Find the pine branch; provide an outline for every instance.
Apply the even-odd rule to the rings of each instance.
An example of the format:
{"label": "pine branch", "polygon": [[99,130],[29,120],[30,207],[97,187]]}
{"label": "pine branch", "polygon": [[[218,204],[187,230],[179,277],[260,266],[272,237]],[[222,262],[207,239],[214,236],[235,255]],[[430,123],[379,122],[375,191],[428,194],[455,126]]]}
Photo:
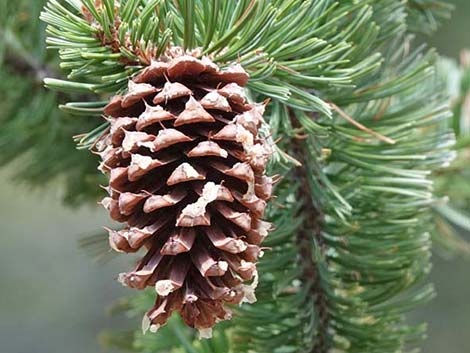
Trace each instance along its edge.
{"label": "pine branch", "polygon": [[[88,129],[97,123],[87,118],[70,120],[70,118],[59,113],[57,106],[60,101],[72,98],[62,93],[55,94],[44,90],[42,79],[47,75],[58,77],[58,73],[53,70],[54,61],[44,55],[40,55],[44,47],[40,23],[37,19],[41,6],[39,2],[18,1],[20,2],[2,4],[0,28],[1,41],[0,45],[3,56],[0,61],[0,74],[2,78],[0,85],[3,94],[0,100],[2,107],[0,138],[2,153],[0,165],[10,165],[9,169],[16,181],[35,187],[50,185],[63,190],[64,199],[67,203],[75,205],[95,199],[97,194],[95,186],[99,179],[95,171],[95,160],[92,156],[77,154],[71,135],[79,131]],[[19,163],[10,164],[15,161]]]}
{"label": "pine branch", "polygon": [[[317,330],[314,341],[315,343],[311,350],[311,353],[327,353],[329,348],[328,337],[329,318],[326,295],[322,286],[322,279],[318,262],[324,261],[326,247],[320,233],[324,223],[324,216],[319,209],[315,207],[310,195],[311,193],[305,170],[302,172],[298,171],[297,178],[302,185],[297,195],[298,199],[302,201],[302,212],[308,215],[302,228],[297,235],[297,242],[302,270],[301,279],[310,286],[310,295],[314,300],[314,304],[318,319]],[[296,154],[300,159],[302,164],[305,166],[309,165],[305,157],[308,153],[302,143],[298,143]],[[314,254],[313,248],[316,250]]]}
{"label": "pine branch", "polygon": [[[420,224],[416,222],[416,228],[404,220],[409,217],[413,218],[412,207],[403,213],[389,205],[393,204],[406,210],[406,203],[412,201],[432,202],[429,198],[430,194],[407,190],[405,179],[385,178],[387,174],[397,174],[412,180],[420,177],[418,172],[400,170],[400,165],[407,165],[400,161],[405,152],[401,146],[404,136],[400,137],[395,145],[385,147],[363,139],[354,130],[339,128],[338,124],[332,124],[335,128],[330,132],[326,148],[330,151],[326,158],[326,164],[334,163],[335,169],[343,172],[337,173],[330,171],[326,176],[321,169],[319,176],[310,178],[312,192],[329,219],[322,228],[321,236],[327,244],[326,263],[327,272],[323,273],[324,287],[328,294],[329,313],[334,317],[330,325],[336,329],[339,336],[343,336],[352,351],[372,350],[374,344],[377,351],[393,351],[392,347],[401,347],[401,334],[394,333],[395,322],[389,326],[385,323],[387,315],[396,316],[386,311],[376,311],[375,307],[391,305],[386,303],[392,299],[386,291],[373,295],[372,299],[368,299],[367,290],[374,292],[377,285],[374,281],[384,281],[392,285],[395,271],[392,258],[388,275],[387,254],[386,248],[394,244],[399,247],[401,234],[416,235],[416,243],[426,247],[428,239],[418,237]],[[335,189],[340,191],[354,212],[342,211],[335,205],[328,206],[332,197],[325,197],[323,190],[331,188],[328,183],[333,184]],[[322,164],[320,151],[313,137],[308,144],[308,153]],[[388,159],[388,168],[379,165],[375,166],[366,162],[367,158]],[[380,124],[387,121],[396,104],[396,101],[378,123],[367,119],[369,126]],[[382,224],[383,220],[391,220],[396,219],[396,227],[403,222],[401,230]],[[359,340],[351,331],[364,330],[369,334]],[[360,152],[356,156],[361,158],[335,158],[335,156]],[[388,243],[388,239],[380,240],[383,234],[397,237],[395,242]],[[427,287],[418,297],[423,300],[431,295]],[[420,252],[415,261],[426,263],[426,256]],[[382,349],[372,342],[377,339],[379,334],[383,343]],[[409,275],[416,276],[416,282],[423,275],[410,269]],[[304,117],[301,121],[305,127],[315,127]],[[417,166],[423,158],[417,158],[413,164]],[[368,114],[371,120],[376,113],[372,110]],[[381,245],[373,245],[371,241],[385,242]],[[415,335],[414,329],[408,328],[408,334]],[[338,306],[339,295],[345,302]],[[400,109],[405,109],[406,104],[402,100]],[[394,149],[402,150],[402,153],[392,153]],[[372,268],[380,263],[381,270]],[[377,186],[370,182],[377,178]],[[335,134],[339,140],[331,141]],[[397,130],[389,136],[397,136]],[[307,165],[315,165],[311,159]],[[390,167],[396,163],[397,169]],[[316,123],[323,126],[322,120]],[[364,261],[362,266],[356,262]],[[356,290],[360,291],[358,295],[354,295]],[[423,181],[423,188],[428,183]],[[391,182],[391,187],[384,186]],[[350,296],[357,298],[350,301]],[[356,320],[351,318],[357,314]],[[383,337],[384,332],[390,333]],[[402,182],[402,186],[396,187]]]}
{"label": "pine branch", "polygon": [[[326,294],[322,287],[322,279],[319,265],[324,259],[326,248],[321,234],[321,230],[324,225],[324,216],[318,206],[312,198],[309,181],[307,177],[309,173],[308,169],[310,164],[306,157],[309,152],[306,147],[302,142],[302,136],[293,141],[293,150],[296,156],[301,163],[301,167],[296,168],[295,178],[301,183],[296,196],[301,206],[301,213],[308,215],[301,228],[298,232],[296,241],[300,257],[301,279],[309,289],[309,294],[314,300],[314,306],[318,320],[314,341],[314,345],[311,348],[310,353],[326,353],[329,348],[327,327],[329,327],[328,307],[326,303]],[[298,121],[295,116],[295,112],[290,109],[289,116],[292,126],[298,129],[302,129]]]}
{"label": "pine branch", "polygon": [[37,84],[42,86],[43,80],[47,77],[58,77],[58,75],[47,65],[40,63],[37,59],[30,55],[26,49],[21,46],[21,41],[16,37],[12,31],[8,28],[4,30],[0,28],[0,35],[3,39],[6,47],[6,53],[5,64],[16,73],[23,76],[35,77]]}

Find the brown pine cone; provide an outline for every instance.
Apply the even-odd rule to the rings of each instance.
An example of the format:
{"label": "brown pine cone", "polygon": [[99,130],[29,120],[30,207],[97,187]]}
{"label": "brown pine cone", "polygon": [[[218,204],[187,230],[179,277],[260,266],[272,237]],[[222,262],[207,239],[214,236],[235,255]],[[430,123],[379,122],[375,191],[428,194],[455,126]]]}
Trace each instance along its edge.
{"label": "brown pine cone", "polygon": [[128,253],[135,252],[144,247],[147,252],[134,271],[120,275],[120,281],[127,286],[139,289],[154,285],[157,293],[155,305],[144,317],[144,329],[155,331],[166,322],[174,311],[178,311],[187,325],[199,329],[202,336],[209,336],[212,328],[218,321],[230,319],[232,312],[224,305],[256,301],[253,291],[257,281],[256,262],[261,253],[259,245],[267,235],[270,224],[261,220],[272,189],[272,178],[263,175],[272,151],[258,131],[263,121],[264,105],[248,103],[243,88],[249,77],[240,65],[234,65],[222,70],[208,58],[199,59],[178,49],[152,64],[130,81],[127,94],[114,97],[104,110],[111,124],[109,134],[100,142],[101,170],[110,175],[109,194],[102,202],[116,221],[126,223],[127,227],[120,231],[110,231],[110,245],[115,250]]}

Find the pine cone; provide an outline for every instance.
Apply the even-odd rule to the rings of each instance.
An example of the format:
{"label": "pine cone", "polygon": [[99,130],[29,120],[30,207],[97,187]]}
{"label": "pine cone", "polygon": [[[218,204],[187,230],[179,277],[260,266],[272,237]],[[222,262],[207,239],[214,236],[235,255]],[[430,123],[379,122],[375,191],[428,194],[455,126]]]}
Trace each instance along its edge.
{"label": "pine cone", "polygon": [[264,104],[248,104],[243,88],[249,77],[240,65],[234,65],[222,70],[208,58],[199,59],[178,49],[171,52],[145,69],[129,83],[128,94],[114,97],[104,110],[111,124],[109,133],[101,142],[102,171],[110,175],[109,196],[102,201],[115,221],[127,223],[127,227],[120,231],[110,231],[110,245],[115,250],[128,253],[135,252],[144,247],[147,252],[134,271],[120,275],[120,281],[129,287],[143,289],[148,286],[155,286],[157,294],[155,305],[144,317],[144,329],[155,331],[166,322],[174,311],[178,311],[188,326],[198,328],[203,336],[208,336],[217,321],[230,319],[232,312],[224,305],[256,301],[253,291],[257,281],[256,262],[261,253],[260,246],[271,225],[261,220],[272,189],[272,178],[264,175],[271,150],[258,131],[263,120]]}

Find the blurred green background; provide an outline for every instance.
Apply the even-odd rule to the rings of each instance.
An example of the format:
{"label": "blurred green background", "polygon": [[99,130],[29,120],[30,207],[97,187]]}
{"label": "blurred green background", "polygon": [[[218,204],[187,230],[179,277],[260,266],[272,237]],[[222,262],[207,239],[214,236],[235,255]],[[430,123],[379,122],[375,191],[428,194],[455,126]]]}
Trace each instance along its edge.
{"label": "blurred green background", "polygon": [[108,221],[102,209],[86,208],[76,210],[64,208],[61,203],[60,191],[32,192],[19,185],[15,185],[9,178],[7,173],[0,173],[0,223],[2,227],[2,243],[0,253],[0,353],[92,353],[101,351],[96,338],[97,334],[102,328],[117,327],[115,320],[106,315],[105,308],[126,292],[113,278],[126,266],[121,266],[115,261],[109,266],[99,266],[92,262],[87,254],[78,248],[77,241],[79,235],[88,232],[93,232]]}
{"label": "blurred green background", "polygon": [[[77,244],[80,236],[94,231],[108,222],[104,210],[92,207],[71,210],[61,204],[61,190],[50,188],[44,191],[32,191],[11,179],[15,166],[0,172],[0,224],[2,228],[2,240],[0,250],[0,353],[94,353],[103,351],[96,338],[100,330],[138,324],[125,322],[122,317],[112,318],[105,311],[115,300],[128,292],[115,281],[116,274],[126,269],[128,260],[125,256],[104,265],[94,263]],[[413,320],[423,320],[429,322],[429,337],[423,346],[423,353],[462,353],[470,351],[470,306],[467,301],[470,296],[469,263],[459,259],[445,260],[434,255],[434,268],[431,279],[436,285],[438,296],[431,304],[416,312]],[[462,47],[470,48],[470,0],[453,0],[457,7],[452,20],[444,24],[439,33],[430,39],[431,45],[437,47],[442,54],[457,58]]]}
{"label": "blurred green background", "polygon": [[[433,269],[430,280],[435,284],[437,295],[435,300],[415,313],[415,320],[429,322],[428,339],[422,344],[422,353],[461,353],[470,352],[470,305],[468,300],[470,296],[470,264],[468,260],[456,259],[445,260],[437,255],[433,257]],[[458,60],[461,49],[465,48],[470,49],[470,0],[454,0],[449,2],[453,3],[456,7],[451,20],[444,23],[438,32],[430,38],[424,38],[431,46],[436,47],[441,54]],[[470,179],[467,184],[470,188]]]}

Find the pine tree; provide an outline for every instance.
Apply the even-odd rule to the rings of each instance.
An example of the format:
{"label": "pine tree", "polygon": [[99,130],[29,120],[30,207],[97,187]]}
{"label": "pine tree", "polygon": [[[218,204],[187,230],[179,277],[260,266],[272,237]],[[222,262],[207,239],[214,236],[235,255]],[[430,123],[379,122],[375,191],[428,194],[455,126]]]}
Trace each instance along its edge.
{"label": "pine tree", "polygon": [[[62,79],[55,64],[48,65],[46,86],[59,93],[47,93],[52,103],[73,100],[61,106],[62,112],[78,115],[59,128],[61,148],[48,149],[62,153],[54,158],[62,168],[50,173],[47,148],[32,143],[44,139],[39,131],[29,138],[22,130],[15,134],[26,138],[15,146],[5,143],[11,151],[10,161],[20,149],[32,154],[29,160],[45,180],[62,173],[72,180],[88,181],[69,193],[74,198],[86,191],[95,196],[101,176],[90,168],[97,159],[72,151],[67,136],[89,130],[78,137],[79,146],[97,151],[103,159],[101,169],[111,173],[110,197],[104,202],[114,217],[135,227],[148,221],[138,219],[148,200],[171,203],[174,197],[131,182],[129,173],[124,180],[129,189],[120,189],[119,180],[123,165],[130,168],[136,150],[155,148],[159,131],[172,129],[206,144],[199,150],[226,152],[230,161],[245,161],[248,153],[238,140],[221,142],[205,130],[203,121],[195,123],[198,130],[177,123],[183,112],[197,110],[214,129],[232,125],[242,125],[262,147],[266,141],[273,153],[266,175],[279,175],[264,216],[274,227],[263,242],[264,254],[258,265],[256,304],[233,306],[233,319],[215,325],[212,339],[200,341],[187,324],[202,329],[203,336],[212,325],[198,325],[185,318],[185,325],[176,315],[155,334],[115,334],[105,339],[140,352],[328,352],[393,352],[409,350],[424,333],[424,325],[409,326],[405,313],[434,296],[432,286],[425,283],[430,267],[432,208],[436,203],[430,174],[451,161],[453,134],[446,126],[451,115],[442,83],[435,75],[436,53],[423,47],[413,49],[413,32],[432,32],[440,21],[448,16],[450,6],[438,0],[412,1],[250,0],[230,1],[206,0],[62,0],[50,0],[40,18],[48,24],[48,46],[60,50],[61,66],[69,75]],[[215,201],[236,212],[254,209],[242,202],[247,187],[239,184],[228,173],[227,167],[211,168],[206,155],[202,169],[188,174],[201,175],[219,185],[232,195],[233,201]],[[122,303],[122,308],[140,317],[166,296],[152,288]],[[142,179],[156,187],[155,180],[177,169],[154,158],[147,167],[136,165]],[[258,247],[258,243],[235,237],[228,232],[225,214],[208,203],[214,224],[224,224],[222,238]],[[154,284],[183,267],[169,257],[147,284]],[[133,251],[129,232],[111,231],[111,242],[118,250]],[[257,106],[254,102],[264,102],[266,111],[255,127],[239,117]],[[210,234],[198,233],[199,244],[194,248],[183,239],[192,252],[218,249]],[[172,136],[177,152],[191,153],[196,146]],[[194,181],[193,202],[207,201],[202,184]],[[183,75],[170,73],[167,66],[179,58]],[[50,122],[54,114],[61,121],[51,103],[51,111],[36,115]],[[213,283],[194,273],[191,284]],[[178,219],[184,209],[174,208],[167,215]],[[145,325],[164,325],[146,314]],[[163,164],[164,173],[148,169],[157,163]],[[24,76],[25,69],[9,65],[18,76]],[[164,248],[163,239],[152,241],[158,251]],[[215,256],[220,269],[224,253],[218,250]],[[24,123],[16,118],[10,123],[23,130]],[[241,264],[226,262],[232,274]],[[235,84],[239,93],[223,93]],[[43,72],[26,59],[32,72]],[[182,311],[180,298],[171,310]],[[147,255],[136,270],[141,270],[151,255]],[[251,221],[244,231],[249,234],[255,225]],[[233,286],[247,286],[239,278]],[[14,48],[18,38],[5,43]],[[30,81],[23,81],[26,88],[35,85]],[[176,51],[183,54],[177,57],[167,54]],[[122,149],[116,161],[115,149]],[[10,134],[0,136],[2,143]],[[241,230],[236,223],[231,229]]]}

